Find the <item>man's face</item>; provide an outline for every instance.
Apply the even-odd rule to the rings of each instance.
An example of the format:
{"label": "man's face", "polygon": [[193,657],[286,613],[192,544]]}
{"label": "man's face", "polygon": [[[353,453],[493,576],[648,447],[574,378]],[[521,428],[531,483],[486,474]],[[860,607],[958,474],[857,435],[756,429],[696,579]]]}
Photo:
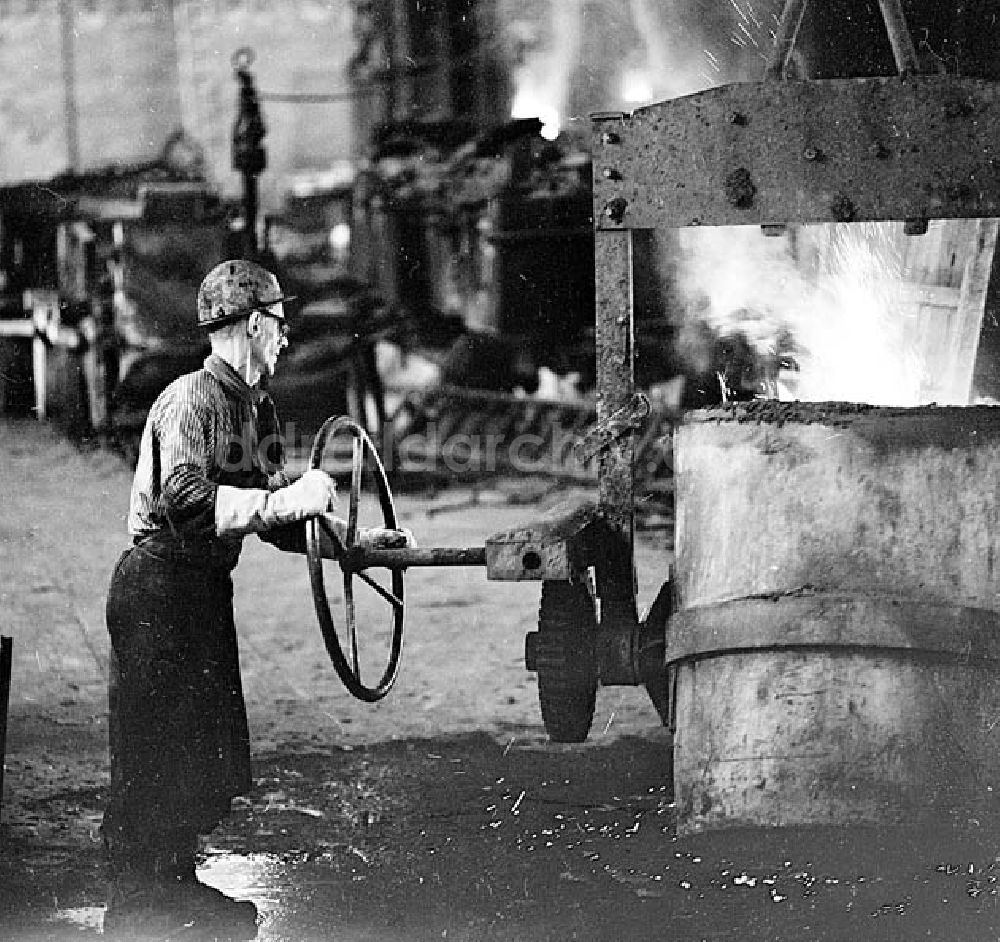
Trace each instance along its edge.
{"label": "man's face", "polygon": [[269,377],[274,375],[278,357],[282,349],[288,344],[287,335],[287,326],[284,320],[283,308],[281,304],[277,304],[264,311],[256,312],[259,319],[259,329],[252,344],[252,355],[260,371]]}

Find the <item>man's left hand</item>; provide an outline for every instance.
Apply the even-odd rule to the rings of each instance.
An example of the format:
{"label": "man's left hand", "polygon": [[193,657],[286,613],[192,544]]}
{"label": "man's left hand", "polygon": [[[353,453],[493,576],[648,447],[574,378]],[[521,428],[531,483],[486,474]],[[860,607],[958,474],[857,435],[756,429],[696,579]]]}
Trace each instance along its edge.
{"label": "man's left hand", "polygon": [[405,528],[393,529],[376,527],[359,530],[357,544],[364,550],[399,549],[416,547],[416,541],[411,531]]}
{"label": "man's left hand", "polygon": [[[355,545],[363,551],[387,549],[415,548],[417,544],[411,531],[405,528],[395,529],[375,527],[371,528],[359,528]],[[346,545],[347,531],[347,522],[332,513],[322,514],[325,524],[336,533],[342,544]],[[337,548],[324,529],[321,529],[320,544],[322,557],[332,559],[338,558]]]}

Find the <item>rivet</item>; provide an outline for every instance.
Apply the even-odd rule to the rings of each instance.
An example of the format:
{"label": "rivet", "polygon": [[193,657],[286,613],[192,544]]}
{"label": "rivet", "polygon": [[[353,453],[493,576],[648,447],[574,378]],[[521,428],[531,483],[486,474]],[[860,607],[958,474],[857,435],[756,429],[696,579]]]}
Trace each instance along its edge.
{"label": "rivet", "polygon": [[743,167],[735,169],[728,174],[724,183],[725,193],[730,204],[739,209],[748,209],[753,206],[756,192],[756,188],[749,171]]}
{"label": "rivet", "polygon": [[628,204],[624,198],[618,197],[607,203],[604,210],[605,216],[615,223],[621,223],[627,210]]}
{"label": "rivet", "polygon": [[606,131],[601,133],[601,143],[605,145],[614,145],[620,143],[620,137],[617,133]]}
{"label": "rivet", "polygon": [[832,202],[830,206],[830,210],[834,218],[839,222],[850,222],[854,219],[856,210],[852,200],[845,195],[839,194]]}
{"label": "rivet", "polygon": [[603,178],[607,180],[622,180],[622,175],[616,168],[610,167],[605,167],[602,171]]}

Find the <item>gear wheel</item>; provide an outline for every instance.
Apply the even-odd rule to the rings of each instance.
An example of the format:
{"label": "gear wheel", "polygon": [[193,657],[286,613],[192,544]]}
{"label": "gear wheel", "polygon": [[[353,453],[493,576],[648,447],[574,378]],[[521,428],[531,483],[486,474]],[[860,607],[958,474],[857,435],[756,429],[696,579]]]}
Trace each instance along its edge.
{"label": "gear wheel", "polygon": [[526,642],[526,662],[528,669],[537,671],[539,699],[544,726],[551,740],[562,743],[576,743],[585,741],[590,730],[594,715],[598,677],[595,644],[597,623],[595,603],[589,584],[564,581],[544,581],[542,586],[538,631],[528,635]]}

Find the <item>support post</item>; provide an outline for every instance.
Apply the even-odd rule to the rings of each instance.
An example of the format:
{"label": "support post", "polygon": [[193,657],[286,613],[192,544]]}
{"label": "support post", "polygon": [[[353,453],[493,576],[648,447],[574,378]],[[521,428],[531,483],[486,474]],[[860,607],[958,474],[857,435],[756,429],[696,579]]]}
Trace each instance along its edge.
{"label": "support post", "polygon": [[12,667],[12,641],[10,637],[0,636],[0,809],[2,809],[4,776],[3,772],[6,753],[6,737]]}
{"label": "support post", "polygon": [[62,62],[64,113],[66,125],[67,168],[72,173],[78,172],[81,164],[80,155],[79,116],[77,96],[75,54],[74,3],[70,0],[60,0],[59,6],[60,24],[60,39]]}
{"label": "support post", "polygon": [[[635,593],[634,555],[634,434],[627,434],[611,442],[599,455],[598,487],[599,507],[608,529],[598,551],[597,588],[602,604],[601,628],[597,641],[602,683],[620,682],[618,665],[633,663],[632,653],[617,650],[621,644],[628,644],[638,623]],[[605,421],[631,401],[635,391],[634,372],[633,235],[631,230],[599,230],[595,231],[595,271],[598,422]],[[614,650],[604,650],[603,645],[610,645]]]}
{"label": "support post", "polygon": [[785,78],[785,72],[789,58],[794,48],[798,33],[808,4],[808,0],[787,0],[780,18],[773,47],[765,69],[765,78],[769,80],[781,80]]}
{"label": "support post", "polygon": [[243,47],[235,53],[232,60],[235,76],[239,84],[238,111],[232,134],[232,167],[241,174],[243,182],[244,256],[251,259],[258,257],[260,246],[257,235],[258,199],[258,177],[266,168],[266,154],[263,144],[266,131],[252,74],[250,68],[254,60],[253,51]]}
{"label": "support post", "polygon": [[[634,393],[632,258],[632,234],[630,230],[598,230],[595,234],[595,267],[597,386],[598,423],[608,420],[618,410],[628,405]],[[631,546],[631,520],[634,496],[633,465],[634,444],[631,435],[625,435],[610,443],[599,455],[599,503],[613,526]]]}
{"label": "support post", "polygon": [[898,72],[902,75],[920,72],[916,49],[901,5],[900,0],[878,0]]}

